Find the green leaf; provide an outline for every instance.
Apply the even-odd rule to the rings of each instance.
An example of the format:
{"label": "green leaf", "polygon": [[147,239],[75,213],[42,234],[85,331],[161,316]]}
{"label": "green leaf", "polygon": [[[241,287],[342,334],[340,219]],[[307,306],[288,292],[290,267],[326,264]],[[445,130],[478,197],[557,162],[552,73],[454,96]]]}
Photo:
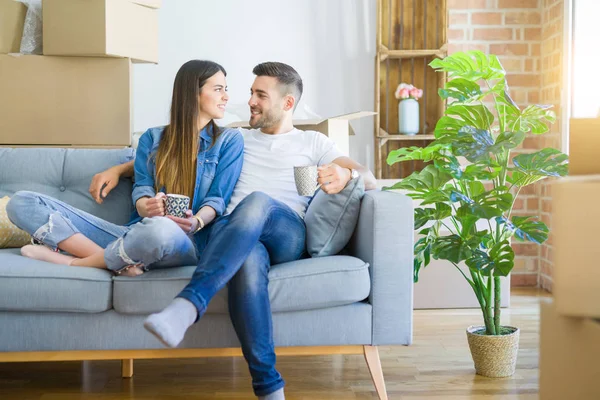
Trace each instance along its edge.
{"label": "green leaf", "polygon": [[407,190],[411,198],[424,200],[433,196],[438,196],[438,198],[445,198],[444,194],[439,192],[452,177],[448,174],[439,170],[433,165],[428,165],[423,170],[413,173],[396,184],[391,188],[396,189],[400,189]]}
{"label": "green leaf", "polygon": [[449,106],[446,110],[444,116],[438,120],[434,132],[436,139],[445,139],[440,143],[450,142],[457,137],[460,130],[465,126],[470,126],[477,129],[486,130],[494,123],[494,115],[484,105],[461,104],[455,104]]}
{"label": "green leaf", "polygon": [[431,248],[433,243],[435,239],[435,234],[433,230],[429,228],[420,231],[419,234],[424,235],[414,244],[414,249],[413,278],[415,283],[418,282],[419,275],[420,269],[426,267],[430,263],[431,257]]}
{"label": "green leaf", "polygon": [[453,141],[452,146],[453,153],[458,156],[461,156],[472,162],[477,162],[482,160],[486,160],[490,158],[490,153],[494,148],[494,141],[489,131],[475,128],[471,126],[465,126],[459,130],[457,138]]}
{"label": "green leaf", "polygon": [[518,131],[515,132],[507,131],[498,135],[495,141],[495,149],[500,149],[501,148],[507,150],[513,149],[517,147],[522,143],[525,138],[525,133]]}
{"label": "green leaf", "polygon": [[549,131],[549,124],[556,122],[556,114],[549,108],[553,107],[549,105],[530,105],[521,111],[508,95],[497,99],[499,104],[499,119],[505,122],[503,126],[505,130],[527,133],[531,132],[535,134],[541,134]]}
{"label": "green leaf", "polygon": [[462,177],[466,180],[491,180],[497,177],[501,170],[501,166],[491,159],[484,163],[471,164],[466,167]]}
{"label": "green leaf", "polygon": [[557,177],[561,177],[567,175],[568,171],[568,156],[557,150],[551,148],[547,148],[536,152],[527,154],[519,154],[513,158],[514,168],[511,168],[512,173],[508,181],[519,187],[523,187],[550,176]]}
{"label": "green leaf", "polygon": [[547,241],[549,229],[542,221],[536,221],[532,216],[524,217],[515,216],[511,221],[503,217],[497,218],[497,224],[505,224],[508,230],[512,233],[521,241],[528,241],[539,244]]}
{"label": "green leaf", "polygon": [[435,59],[429,65],[437,71],[444,71],[448,73],[449,78],[453,78],[457,76],[467,80],[474,81],[481,79],[501,79],[506,75],[496,55],[486,55],[480,51],[468,51],[466,52],[457,52],[442,59]]}
{"label": "green leaf", "polygon": [[452,210],[450,206],[444,203],[437,203],[434,208],[416,208],[414,218],[414,229],[416,230],[424,226],[428,222],[432,220],[442,220],[452,215]]}
{"label": "green leaf", "polygon": [[489,219],[500,216],[511,208],[513,201],[513,195],[506,190],[508,189],[500,187],[480,194],[474,197],[470,202],[463,199],[462,201],[464,204],[458,209],[456,214],[458,218],[464,218],[470,215],[483,219]]}
{"label": "green leaf", "polygon": [[448,147],[446,145],[433,143],[426,147],[415,147],[417,146],[401,148],[390,152],[387,158],[387,164],[392,165],[399,162],[415,160],[422,160],[426,162],[443,157],[441,152]]}
{"label": "green leaf", "polygon": [[459,235],[450,235],[448,236],[440,237],[436,238],[432,245],[432,254],[435,259],[442,259],[457,263],[471,257],[472,251],[472,242],[465,242]]}
{"label": "green leaf", "polygon": [[484,273],[492,272],[496,276],[507,276],[514,266],[514,253],[507,239],[499,243],[495,244],[489,252],[489,254],[481,249],[476,249],[472,254],[465,262],[470,269]]}
{"label": "green leaf", "polygon": [[434,161],[434,165],[437,169],[442,171],[448,174],[453,178],[459,180],[463,177],[463,172],[459,163],[456,157],[452,156],[447,156],[443,158]]}
{"label": "green leaf", "polygon": [[445,88],[439,89],[438,93],[442,99],[454,98],[461,102],[465,102],[474,98],[479,98],[482,94],[480,86],[475,82],[462,78],[456,78],[449,81],[445,84]]}

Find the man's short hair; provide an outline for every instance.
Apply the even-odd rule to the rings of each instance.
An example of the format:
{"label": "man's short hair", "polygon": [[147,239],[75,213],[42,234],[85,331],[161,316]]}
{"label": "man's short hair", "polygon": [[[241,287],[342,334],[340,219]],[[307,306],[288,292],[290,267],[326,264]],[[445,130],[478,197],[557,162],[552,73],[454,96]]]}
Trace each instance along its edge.
{"label": "man's short hair", "polygon": [[264,62],[254,67],[253,72],[256,76],[267,76],[276,78],[278,82],[282,85],[283,95],[292,94],[296,100],[295,107],[299,102],[303,92],[303,83],[301,78],[297,71],[292,67],[286,64],[278,62]]}

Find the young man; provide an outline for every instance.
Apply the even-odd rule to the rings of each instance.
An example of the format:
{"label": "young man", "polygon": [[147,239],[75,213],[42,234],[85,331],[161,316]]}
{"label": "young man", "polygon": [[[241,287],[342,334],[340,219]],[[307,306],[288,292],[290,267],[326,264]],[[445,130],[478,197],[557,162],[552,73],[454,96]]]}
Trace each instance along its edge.
{"label": "young man", "polygon": [[[251,89],[250,108],[250,130],[244,130],[244,161],[242,171],[226,213],[210,225],[207,244],[202,253],[196,270],[190,282],[172,303],[160,313],[149,316],[143,325],[167,346],[175,347],[181,342],[187,329],[203,315],[209,302],[216,293],[228,284],[230,316],[251,372],[255,394],[262,399],[283,399],[284,381],[275,367],[276,360],[273,339],[272,320],[268,292],[268,272],[271,265],[301,259],[305,249],[305,225],[303,219],[309,198],[297,195],[294,180],[293,166],[318,165],[321,189],[330,195],[340,192],[356,173],[362,175],[367,190],[376,188],[375,178],[369,170],[339,152],[334,143],[323,134],[313,131],[301,131],[293,127],[292,118],[293,112],[302,95],[303,85],[299,75],[290,65],[274,62],[258,64],[253,71],[256,77]],[[99,175],[92,185],[91,192],[98,200],[99,188],[105,183],[114,186],[115,178],[106,179]],[[187,231],[194,227],[187,219],[171,218]],[[120,172],[126,172],[128,167],[123,165]]]}

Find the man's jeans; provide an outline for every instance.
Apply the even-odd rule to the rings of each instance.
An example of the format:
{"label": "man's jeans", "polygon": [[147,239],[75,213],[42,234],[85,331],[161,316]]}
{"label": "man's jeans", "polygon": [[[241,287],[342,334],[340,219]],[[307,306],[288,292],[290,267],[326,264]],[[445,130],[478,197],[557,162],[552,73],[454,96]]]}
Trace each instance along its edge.
{"label": "man's jeans", "polygon": [[118,271],[129,265],[138,265],[150,268],[164,268],[173,266],[192,265],[197,264],[196,246],[177,224],[167,218],[161,217],[147,218],[131,226],[121,226],[108,222],[51,197],[28,191],[19,191],[13,195],[7,206],[8,217],[15,225],[32,235],[36,240],[56,250],[58,244],[77,233],[81,233],[106,251],[104,257],[109,270]]}
{"label": "man's jeans", "polygon": [[305,224],[301,217],[288,206],[260,192],[254,192],[243,200],[232,213],[216,220],[212,226],[208,241],[191,281],[179,295],[193,303],[198,310],[199,318],[203,315],[209,302],[216,293],[229,283],[229,309],[234,328],[241,343],[243,353],[248,363],[253,382],[254,391],[257,396],[267,395],[283,387],[285,382],[275,368],[276,358],[274,349],[272,321],[268,289],[268,273],[270,266],[300,259],[305,250]]}

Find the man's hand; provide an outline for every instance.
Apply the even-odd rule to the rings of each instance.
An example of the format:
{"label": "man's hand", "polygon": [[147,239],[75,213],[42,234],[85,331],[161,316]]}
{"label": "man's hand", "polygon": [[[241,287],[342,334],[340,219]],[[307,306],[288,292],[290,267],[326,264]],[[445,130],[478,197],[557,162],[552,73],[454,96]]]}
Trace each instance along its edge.
{"label": "man's hand", "polygon": [[89,192],[93,198],[98,204],[102,204],[107,195],[116,187],[119,182],[120,173],[117,168],[113,167],[94,175],[89,188]]}
{"label": "man's hand", "polygon": [[165,193],[159,192],[155,197],[149,198],[140,198],[136,203],[136,208],[140,216],[144,217],[165,216],[165,207],[164,200],[166,197]]}
{"label": "man's hand", "polygon": [[194,232],[198,226],[198,221],[196,218],[192,218],[193,214],[192,210],[187,210],[185,214],[186,216],[185,218],[181,218],[170,215],[166,216],[173,221],[187,234]]}
{"label": "man's hand", "polygon": [[328,194],[335,194],[342,191],[351,179],[351,171],[338,165],[338,164],[333,163],[318,167],[318,183],[320,184],[323,191]]}

